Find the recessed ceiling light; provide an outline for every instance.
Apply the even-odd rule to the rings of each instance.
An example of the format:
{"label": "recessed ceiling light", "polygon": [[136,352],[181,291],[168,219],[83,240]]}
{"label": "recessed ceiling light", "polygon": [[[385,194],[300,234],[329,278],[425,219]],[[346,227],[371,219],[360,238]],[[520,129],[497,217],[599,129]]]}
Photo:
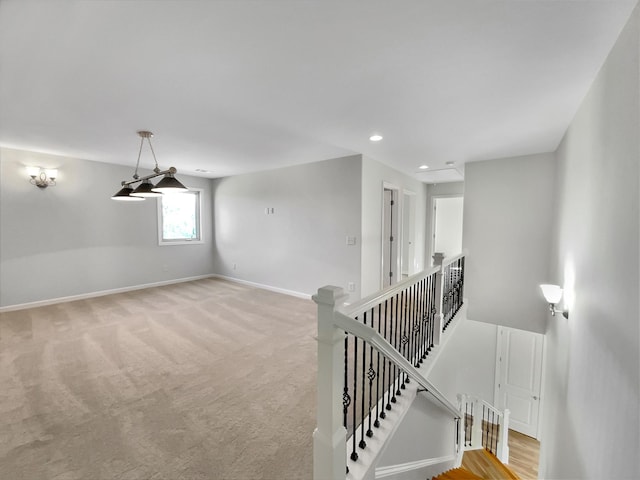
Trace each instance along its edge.
{"label": "recessed ceiling light", "polygon": [[375,134],[369,137],[370,141],[377,142],[383,139],[383,137],[382,136],[378,134]]}
{"label": "recessed ceiling light", "polygon": [[426,169],[430,168],[426,165],[421,165],[419,168],[423,170]]}

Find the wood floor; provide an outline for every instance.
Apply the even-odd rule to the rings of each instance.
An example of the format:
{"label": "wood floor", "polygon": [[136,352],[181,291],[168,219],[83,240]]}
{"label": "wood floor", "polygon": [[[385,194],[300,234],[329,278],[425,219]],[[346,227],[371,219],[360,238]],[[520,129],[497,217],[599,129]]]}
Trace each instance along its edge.
{"label": "wood floor", "polygon": [[513,430],[509,430],[509,467],[522,479],[537,479],[538,475],[539,453],[540,443],[535,439],[520,433]]}
{"label": "wood floor", "polygon": [[[441,476],[442,480],[460,478],[464,478],[465,471],[470,472],[484,479],[499,479],[508,480],[517,478],[525,480],[538,478],[537,474],[539,454],[539,442],[533,438],[527,436],[515,431],[509,430],[509,460],[508,469],[504,468],[495,457],[483,449],[464,452],[462,466],[464,470],[460,472],[452,472],[447,476]],[[469,474],[468,478],[475,478]]]}

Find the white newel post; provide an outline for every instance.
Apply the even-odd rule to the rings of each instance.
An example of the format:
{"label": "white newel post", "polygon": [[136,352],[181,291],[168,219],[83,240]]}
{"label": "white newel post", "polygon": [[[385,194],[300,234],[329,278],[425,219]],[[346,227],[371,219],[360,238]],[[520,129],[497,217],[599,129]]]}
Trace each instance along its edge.
{"label": "white newel post", "polygon": [[505,409],[503,415],[503,420],[501,428],[499,430],[499,436],[497,446],[497,456],[500,461],[505,464],[508,464],[509,458],[508,436],[510,411],[507,409]]}
{"label": "white newel post", "polygon": [[317,384],[317,426],[313,434],[313,480],[333,480],[346,478],[346,430],[342,424],[343,412],[342,400],[343,388],[341,381],[344,375],[344,346],[345,332],[335,327],[334,320],[334,314],[335,308],[341,306],[347,297],[342,288],[333,286],[326,286],[319,289],[313,300],[318,304],[318,332],[317,339],[318,345],[317,356],[318,361]]}
{"label": "white newel post", "polygon": [[433,256],[433,260],[434,266],[439,266],[440,268],[436,275],[436,312],[434,320],[435,321],[434,332],[434,345],[439,345],[441,336],[443,329],[443,317],[442,313],[443,301],[443,294],[444,278],[442,266],[445,254],[436,252]]}

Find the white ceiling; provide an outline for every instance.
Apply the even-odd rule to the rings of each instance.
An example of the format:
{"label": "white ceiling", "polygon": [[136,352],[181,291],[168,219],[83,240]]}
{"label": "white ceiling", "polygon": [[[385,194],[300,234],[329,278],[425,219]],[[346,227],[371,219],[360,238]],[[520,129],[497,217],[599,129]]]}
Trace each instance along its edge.
{"label": "white ceiling", "polygon": [[[153,130],[155,150],[161,167],[175,166],[183,174],[205,169],[213,178],[360,153],[430,182],[417,168],[426,163],[432,172],[453,161],[459,170],[466,162],[554,151],[637,0],[583,1],[469,0],[213,1],[87,0],[83,1],[33,0],[0,0],[0,145],[133,166],[137,157],[139,129]],[[367,139],[374,132],[385,137],[376,144]],[[145,155],[144,166],[152,165]]]}

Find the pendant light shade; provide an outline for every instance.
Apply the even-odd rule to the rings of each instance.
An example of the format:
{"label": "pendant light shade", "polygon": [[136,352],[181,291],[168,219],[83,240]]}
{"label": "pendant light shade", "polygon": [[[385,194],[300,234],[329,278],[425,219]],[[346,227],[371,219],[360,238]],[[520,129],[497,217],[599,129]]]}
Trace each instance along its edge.
{"label": "pendant light shade", "polygon": [[145,199],[141,197],[132,196],[133,188],[129,185],[124,185],[124,187],[111,197],[113,200],[122,201],[141,201]]}
{"label": "pendant light shade", "polygon": [[142,182],[131,194],[132,196],[137,197],[144,198],[157,197],[162,196],[162,193],[153,191],[153,184],[147,179]]}
{"label": "pendant light shade", "polygon": [[164,177],[156,186],[151,189],[153,193],[154,192],[162,194],[179,193],[189,191],[186,187],[174,177],[173,173],[168,172]]}
{"label": "pendant light shade", "polygon": [[[133,176],[133,180],[123,181],[121,183],[122,188],[115,194],[111,198],[115,200],[124,201],[138,201],[150,197],[159,197],[166,193],[188,192],[188,188],[175,178],[176,168],[172,167],[166,170],[160,170],[151,141],[153,133],[149,131],[138,131],[137,133],[141,138],[139,152],[135,170]],[[154,173],[143,177],[138,176],[138,169],[145,138],[147,141],[155,163]],[[150,179],[161,176],[165,175],[156,186],[151,183]],[[132,185],[140,183],[134,191]]]}

